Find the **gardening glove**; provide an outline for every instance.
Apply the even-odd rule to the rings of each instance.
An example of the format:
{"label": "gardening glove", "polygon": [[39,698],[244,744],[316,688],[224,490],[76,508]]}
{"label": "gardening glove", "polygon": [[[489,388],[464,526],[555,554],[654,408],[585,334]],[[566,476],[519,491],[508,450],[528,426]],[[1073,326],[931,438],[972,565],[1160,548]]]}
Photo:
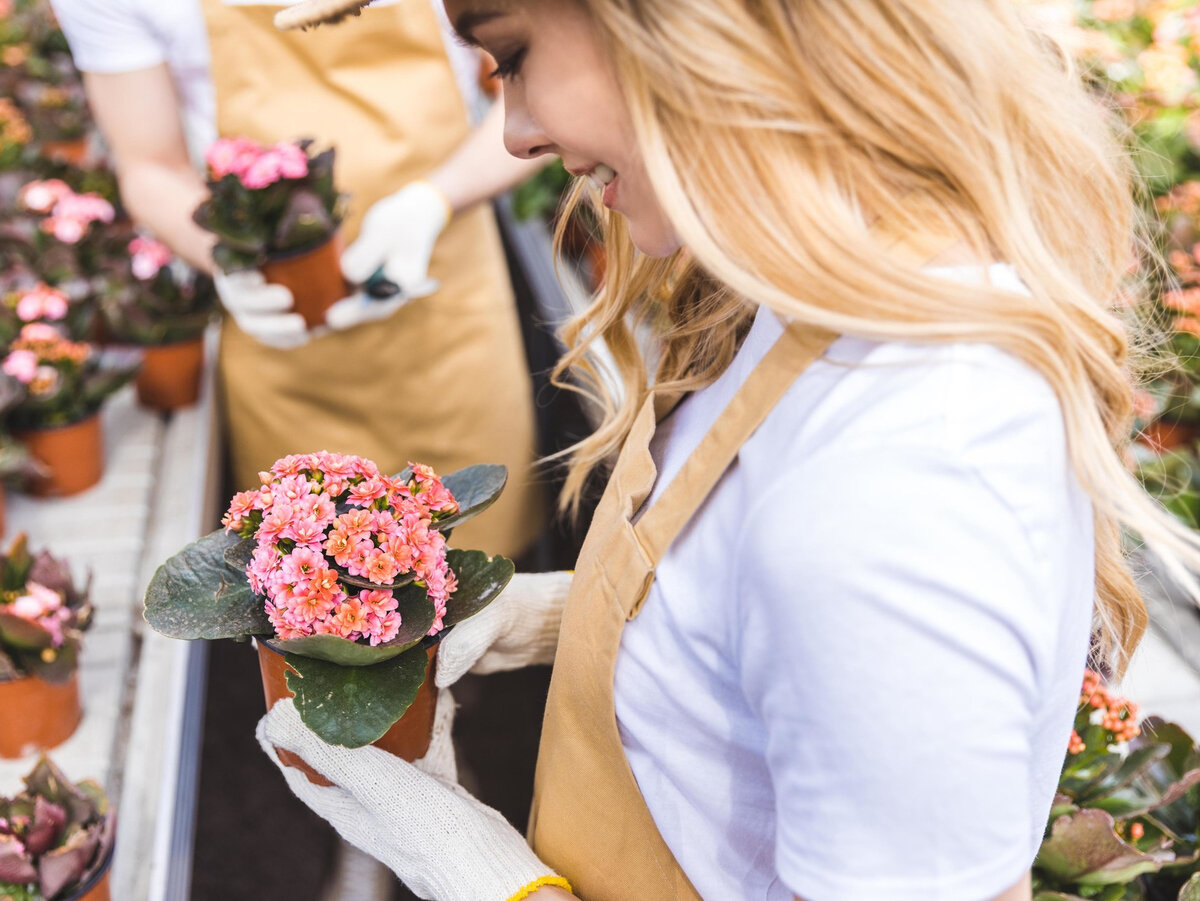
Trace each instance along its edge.
{"label": "gardening glove", "polygon": [[289,349],[301,346],[309,340],[306,324],[301,314],[293,312],[293,296],[285,286],[267,283],[262,273],[256,269],[226,273],[218,270],[213,279],[223,307],[234,319],[240,329],[263,344],[282,349]]}
{"label": "gardening glove", "polygon": [[[447,725],[435,739],[428,756],[413,765],[372,746],[352,750],[327,744],[302,723],[291,699],[276,704],[259,723],[256,735],[266,754],[280,767],[292,791],[316,813],[331,823],[343,838],[385,863],[417,896],[438,901],[504,901],[543,884],[568,886],[538,859],[522,837],[503,817],[468,794],[445,767],[454,759]],[[300,770],[279,765],[275,746],[294,752],[336,785],[329,787],[313,785]],[[453,720],[453,702],[444,691],[438,701],[438,720]]]}
{"label": "gardening glove", "polygon": [[343,329],[387,317],[411,300],[433,294],[440,285],[427,274],[435,243],[451,217],[451,207],[439,189],[427,181],[416,181],[373,205],[365,216],[359,237],[344,253],[341,260],[343,274],[351,284],[361,286],[361,292],[334,305],[326,314],[326,322],[333,329]]}
{"label": "gardening glove", "polygon": [[451,685],[468,672],[483,674],[506,671],[533,665],[548,665],[554,661],[563,611],[573,577],[571,572],[516,574],[500,595],[481,612],[459,623],[445,635],[439,648],[435,680],[439,688]]}

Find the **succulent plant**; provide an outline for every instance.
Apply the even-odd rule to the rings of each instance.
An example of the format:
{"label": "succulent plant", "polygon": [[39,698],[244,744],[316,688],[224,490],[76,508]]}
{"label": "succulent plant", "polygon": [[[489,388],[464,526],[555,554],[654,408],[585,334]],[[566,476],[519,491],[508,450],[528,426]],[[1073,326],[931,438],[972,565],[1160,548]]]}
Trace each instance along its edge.
{"label": "succulent plant", "polygon": [[99,874],[108,863],[115,838],[115,813],[110,809],[103,789],[91,780],[73,784],[47,757],[42,757],[32,772],[24,780],[26,790],[12,798],[0,798],[0,901],[55,901],[69,897]]}
{"label": "succulent plant", "polygon": [[1076,722],[1076,726],[1043,842],[1034,867],[1034,901],[1200,901],[1200,752],[1191,736],[1177,725],[1152,718],[1138,723],[1136,706],[1106,691],[1095,674],[1088,673]]}
{"label": "succulent plant", "polygon": [[66,563],[45,551],[32,555],[28,549],[26,536],[22,533],[0,559],[0,682],[32,675],[54,682],[64,682],[76,668],[82,635],[91,623],[92,608],[89,602],[90,582],[82,588],[77,587]]}

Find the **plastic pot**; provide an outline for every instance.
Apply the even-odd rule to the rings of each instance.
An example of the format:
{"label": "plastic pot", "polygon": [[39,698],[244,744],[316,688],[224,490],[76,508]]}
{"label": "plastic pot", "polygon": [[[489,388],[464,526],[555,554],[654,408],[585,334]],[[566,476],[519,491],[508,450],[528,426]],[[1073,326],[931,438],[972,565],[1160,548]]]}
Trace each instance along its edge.
{"label": "plastic pot", "polygon": [[190,406],[196,403],[199,398],[204,359],[204,349],[202,335],[180,342],[166,345],[145,347],[142,365],[135,383],[138,401],[144,407],[158,411],[167,412]]}
{"label": "plastic pot", "polygon": [[303,317],[309,329],[325,325],[325,313],[332,304],[348,296],[350,291],[340,267],[341,247],[337,234],[316,247],[293,254],[272,257],[262,268],[263,275],[269,283],[282,285],[291,291],[294,301],[294,310]]}
{"label": "plastic pot", "polygon": [[[401,759],[411,762],[424,757],[429,748],[436,708],[437,694],[433,678],[437,646],[436,642],[427,649],[428,661],[425,680],[408,711],[373,745]],[[268,642],[258,638],[257,643],[264,693],[268,710],[279,700],[293,696],[286,683],[287,666],[283,653],[271,647]],[[312,783],[324,786],[332,784],[293,753],[276,748],[281,763],[303,771]]]}
{"label": "plastic pot", "polygon": [[32,456],[45,467],[45,473],[31,478],[28,483],[28,492],[39,497],[59,497],[77,494],[97,484],[103,475],[104,449],[99,412],[81,421],[65,426],[24,431],[16,434],[17,439],[24,443]]}
{"label": "plastic pot", "polygon": [[19,758],[34,752],[48,750],[60,745],[72,735],[82,719],[77,673],[73,673],[67,682],[52,683],[33,675],[0,683],[0,758]]}

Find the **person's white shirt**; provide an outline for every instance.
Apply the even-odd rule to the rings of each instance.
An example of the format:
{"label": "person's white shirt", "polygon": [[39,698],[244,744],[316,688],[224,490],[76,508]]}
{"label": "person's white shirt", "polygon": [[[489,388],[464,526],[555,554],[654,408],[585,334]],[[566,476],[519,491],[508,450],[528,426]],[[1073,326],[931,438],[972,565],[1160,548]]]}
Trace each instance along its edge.
{"label": "person's white shirt", "polygon": [[[190,154],[198,166],[217,134],[215,93],[211,77],[211,59],[207,28],[200,0],[50,0],[70,45],[77,67],[84,72],[107,74],[132,72],[165,63],[170,70],[179,95]],[[474,115],[479,115],[478,59],[474,52],[456,42],[440,0],[432,0],[442,22],[443,39],[460,89]],[[231,5],[289,6],[301,0],[226,0]],[[376,0],[374,6],[392,5],[403,0]]]}
{"label": "person's white shirt", "polygon": [[[1026,364],[988,345],[881,343],[842,337],[793,385],[665,556],[643,613],[625,628],[615,674],[615,704],[624,749],[653,818],[684,871],[704,898],[790,899],[795,894],[809,901],[984,901],[1017,883],[1036,855],[1064,757],[1088,651],[1094,587],[1093,510],[1069,463],[1060,407],[1050,386]],[[652,499],[657,498],[783,327],[772,313],[762,308],[732,365],[718,381],[689,398],[660,428],[653,450],[660,472]],[[987,270],[996,286],[1024,290],[1010,266]],[[948,278],[980,277],[974,270],[933,270]]]}

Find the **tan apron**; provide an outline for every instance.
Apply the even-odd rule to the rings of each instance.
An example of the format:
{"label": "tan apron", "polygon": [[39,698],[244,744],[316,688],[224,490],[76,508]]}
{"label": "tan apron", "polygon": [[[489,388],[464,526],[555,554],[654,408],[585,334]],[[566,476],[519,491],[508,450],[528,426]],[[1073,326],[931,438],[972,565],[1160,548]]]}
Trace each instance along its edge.
{"label": "tan apron", "polygon": [[[512,474],[504,497],[488,514],[461,528],[454,543],[512,556],[521,553],[541,529],[545,514],[544,500],[529,471],[535,456],[532,390],[508,274],[494,218],[487,205],[455,217],[437,243],[429,274],[442,284],[437,294],[412,302],[384,321],[320,337],[295,351],[268,348],[243,333],[227,318],[222,330],[219,376],[236,488],[256,485],[258,472],[283,455],[324,449],[370,457],[386,472],[398,472],[410,461],[426,462],[443,474],[479,462],[505,463]],[[247,136],[266,142],[313,136],[321,146],[336,146],[338,185],[353,196],[341,237],[346,244],[356,236],[364,213],[376,200],[435,169],[468,134],[468,116],[447,57],[437,16],[429,0],[407,0],[394,6],[371,8],[342,27],[280,34],[272,24],[277,5],[226,5],[220,0],[201,0],[209,32],[220,135]]]}
{"label": "tan apron", "polygon": [[[628,764],[618,730],[613,695],[615,665],[625,624],[639,614],[653,583],[657,564],[737,456],[740,449],[791,386],[837,336],[793,323],[769,350],[653,506],[636,516],[654,488],[658,472],[649,448],[664,401],[646,400],[624,445],[581,550],[560,633],[538,759],[529,837],[536,854],[571,881],[577,895],[587,901],[694,899],[701,898],[668,848],[651,816]],[[916,267],[930,263],[956,241],[940,234],[912,235],[879,220],[870,229],[882,252]]]}
{"label": "tan apron", "polygon": [[634,524],[634,517],[654,486],[657,470],[649,450],[656,423],[654,398],[647,399],[622,450],[583,547],[563,619],[539,755],[529,839],[538,855],[570,880],[577,894],[587,901],[613,901],[700,898],[662,838],[646,806],[624,754],[615,716],[613,689],[615,665],[624,625],[638,615],[653,583],[656,565],[753,433],[800,374],[831,342],[833,335],[791,325],[766,354],[662,495]]}

